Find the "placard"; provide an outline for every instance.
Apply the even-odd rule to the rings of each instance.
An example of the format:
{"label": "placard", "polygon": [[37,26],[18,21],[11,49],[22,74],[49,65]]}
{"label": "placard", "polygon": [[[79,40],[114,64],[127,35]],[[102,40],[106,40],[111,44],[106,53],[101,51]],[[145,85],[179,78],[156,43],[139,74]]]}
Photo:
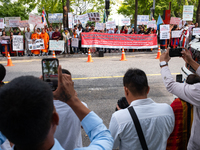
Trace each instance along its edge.
{"label": "placard", "polygon": [[49,23],[62,23],[63,21],[63,13],[49,13],[48,15],[48,19]]}
{"label": "placard", "polygon": [[106,22],[106,29],[115,29],[116,27],[115,21],[109,21],[111,22]]}
{"label": "placard", "polygon": [[78,48],[79,44],[79,39],[77,38],[72,38],[72,47]]}
{"label": "placard", "polygon": [[200,28],[193,28],[193,35],[200,35]]}
{"label": "placard", "polygon": [[170,39],[170,33],[167,31],[162,31],[164,32],[160,32],[160,40],[169,39]]}
{"label": "placard", "polygon": [[32,14],[30,14],[29,17],[29,24],[33,24],[35,27],[36,23],[38,25],[42,24],[42,19],[41,18],[43,17]]}
{"label": "placard", "polygon": [[28,43],[29,50],[40,50],[45,48],[44,45],[44,40],[42,39],[32,40],[34,39],[30,39],[29,38]]}
{"label": "placard", "polygon": [[88,23],[86,22],[90,20],[89,19],[88,14],[83,14],[85,15],[80,15],[78,16],[78,20],[83,24]]}
{"label": "placard", "polygon": [[164,32],[168,31],[169,33],[170,27],[169,25],[160,25],[160,32],[166,31]]}
{"label": "placard", "polygon": [[149,15],[138,15],[137,18],[137,25],[147,25],[147,24],[149,20]]}
{"label": "placard", "polygon": [[10,42],[10,36],[3,36],[5,37],[0,36],[0,43],[3,44],[9,44]]}
{"label": "placard", "polygon": [[91,12],[93,13],[88,13],[89,20],[91,21],[95,21],[96,22],[100,21],[100,14],[99,13],[95,13]]}
{"label": "placard", "polygon": [[64,51],[64,41],[62,40],[56,41],[58,40],[50,40],[49,43],[49,50],[54,51]]}
{"label": "placard", "polygon": [[181,20],[181,18],[173,17],[171,17],[170,22],[170,24],[179,25],[179,24]]}
{"label": "placard", "polygon": [[122,18],[121,20],[121,24],[122,26],[127,25],[125,26],[130,26],[131,22],[130,23],[130,18]]}
{"label": "placard", "polygon": [[21,18],[19,17],[5,17],[5,21],[6,27],[10,27],[9,24],[9,20],[19,20],[20,22]]}
{"label": "placard", "polygon": [[68,26],[69,28],[73,28],[73,14],[72,13],[68,13]]}
{"label": "placard", "polygon": [[9,26],[12,27],[18,27],[19,21],[20,20],[9,20]]}
{"label": "placard", "polygon": [[180,31],[182,30],[178,30],[176,31],[172,31],[172,35],[171,33],[172,38],[180,38],[182,32]]}
{"label": "placard", "polygon": [[186,21],[181,20],[179,23],[179,28],[181,28],[185,25]]}
{"label": "placard", "polygon": [[0,18],[0,29],[4,28],[4,18]]}
{"label": "placard", "polygon": [[115,34],[113,39],[113,34],[105,33],[95,33],[95,34],[88,32],[89,33],[83,32],[81,38],[81,46],[84,47],[89,47],[108,48],[116,48],[135,49],[147,49],[156,48],[158,47],[157,42],[157,35],[155,34],[145,35],[133,34],[135,35],[127,34]]}
{"label": "placard", "polygon": [[23,51],[24,50],[23,45],[24,45],[23,42],[23,36],[21,35],[13,35],[13,51]]}
{"label": "placard", "polygon": [[192,5],[184,5],[183,10],[183,20],[186,21],[193,21],[193,16],[194,6]]}
{"label": "placard", "polygon": [[96,23],[95,28],[95,29],[100,30],[104,30],[105,26],[105,23]]}
{"label": "placard", "polygon": [[22,28],[27,27],[29,27],[29,21],[27,20],[23,20],[18,22],[18,26]]}
{"label": "placard", "polygon": [[156,20],[152,20],[154,21],[148,21],[147,26],[147,28],[151,28],[149,27],[156,29],[157,29],[157,27]]}

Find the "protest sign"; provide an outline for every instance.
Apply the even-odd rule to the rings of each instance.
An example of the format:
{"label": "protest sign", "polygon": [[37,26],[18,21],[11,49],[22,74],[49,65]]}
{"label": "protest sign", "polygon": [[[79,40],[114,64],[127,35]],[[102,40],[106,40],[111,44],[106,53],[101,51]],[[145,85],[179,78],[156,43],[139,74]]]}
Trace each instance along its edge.
{"label": "protest sign", "polygon": [[40,50],[45,48],[44,45],[44,40],[43,39],[39,39],[35,40],[31,39],[29,41],[28,39],[28,44],[29,50]]}
{"label": "protest sign", "polygon": [[109,21],[111,22],[106,22],[106,29],[115,29],[116,27],[115,21]]}
{"label": "protest sign", "polygon": [[170,26],[168,25],[160,25],[160,32],[167,31],[169,32],[170,28]]}
{"label": "protest sign", "polygon": [[179,28],[181,28],[185,25],[186,21],[180,20],[179,24]]}
{"label": "protest sign", "polygon": [[152,20],[154,21],[148,21],[147,24],[147,28],[151,28],[149,27],[156,29],[157,29],[157,27],[156,20]]}
{"label": "protest sign", "polygon": [[78,48],[79,44],[79,39],[77,38],[72,38],[72,47]]}
{"label": "protest sign", "polygon": [[5,21],[6,27],[10,27],[9,24],[9,20],[19,20],[20,22],[21,18],[19,17],[5,17]]}
{"label": "protest sign", "polygon": [[10,42],[10,36],[2,36],[4,37],[0,36],[0,43],[3,44],[9,44]]}
{"label": "protest sign", "polygon": [[23,36],[21,35],[13,35],[13,51],[23,51],[24,50],[23,45]]}
{"label": "protest sign", "polygon": [[52,13],[54,14],[50,13],[48,15],[48,19],[49,23],[62,23],[63,21],[63,13]]}
{"label": "protest sign", "polygon": [[181,21],[181,18],[171,17],[170,24],[179,25],[180,21]]}
{"label": "protest sign", "polygon": [[186,21],[193,21],[193,16],[194,6],[192,5],[184,5],[183,10],[183,20]]}
{"label": "protest sign", "polygon": [[172,35],[171,33],[172,37],[173,38],[180,38],[182,32],[180,31],[182,30],[178,30],[176,31],[172,31]]}
{"label": "protest sign", "polygon": [[4,18],[0,18],[0,29],[4,28]]}
{"label": "protest sign", "polygon": [[104,30],[105,26],[105,23],[96,23],[95,28],[95,29],[100,30]]}
{"label": "protest sign", "polygon": [[96,34],[90,33],[82,33],[81,39],[82,47],[90,47],[109,48],[118,48],[137,49],[144,49],[156,48],[158,47],[157,42],[157,36],[156,34],[146,35],[140,35],[136,34],[132,35],[128,34],[117,34],[99,33],[94,33]]}
{"label": "protest sign", "polygon": [[160,40],[169,39],[170,39],[170,33],[167,31],[162,31],[164,32],[160,32]]}
{"label": "protest sign", "polygon": [[49,43],[49,50],[54,51],[64,51],[64,41],[62,40],[56,41],[58,40],[50,40]]}
{"label": "protest sign", "polygon": [[124,26],[125,25],[130,26],[131,22],[130,23],[130,18],[122,18],[121,21],[121,25]]}
{"label": "protest sign", "polygon": [[43,17],[32,14],[30,14],[29,17],[29,24],[37,25],[35,24],[39,25],[42,24],[42,19],[41,18]]}
{"label": "protest sign", "polygon": [[73,28],[73,14],[72,13],[68,13],[68,26],[69,28]]}
{"label": "protest sign", "polygon": [[89,19],[88,14],[83,14],[85,15],[80,15],[79,14],[78,19],[82,24],[87,23],[88,20],[89,22]]}
{"label": "protest sign", "polygon": [[29,23],[28,20],[22,20],[24,21],[19,21],[18,24],[18,26],[22,28],[27,27],[29,27]]}
{"label": "protest sign", "polygon": [[149,15],[138,15],[137,18],[137,24],[140,25],[147,25],[147,24],[149,20]]}
{"label": "protest sign", "polygon": [[193,35],[200,35],[200,28],[193,28]]}
{"label": "protest sign", "polygon": [[19,21],[20,20],[9,20],[9,26],[12,27],[18,27]]}
{"label": "protest sign", "polygon": [[95,21],[96,22],[100,21],[100,17],[99,13],[88,13],[89,20],[91,21]]}

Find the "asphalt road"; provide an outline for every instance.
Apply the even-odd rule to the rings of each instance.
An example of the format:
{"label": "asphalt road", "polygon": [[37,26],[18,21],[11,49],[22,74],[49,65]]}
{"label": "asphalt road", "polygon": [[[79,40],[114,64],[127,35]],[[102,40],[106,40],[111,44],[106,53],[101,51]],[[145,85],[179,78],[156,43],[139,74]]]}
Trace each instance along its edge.
{"label": "asphalt road", "polygon": [[[124,96],[123,85],[123,76],[128,68],[138,68],[144,70],[147,75],[150,88],[150,92],[148,96],[154,100],[159,103],[166,103],[170,104],[173,100],[172,94],[168,93],[164,86],[160,73],[159,61],[155,59],[156,57],[156,53],[147,53],[143,54],[139,53],[133,53],[132,55],[128,55],[127,58],[128,61],[123,62],[119,61],[121,55],[100,58],[98,57],[93,57],[94,63],[86,63],[88,57],[74,58],[64,58],[58,59],[63,68],[68,69],[72,73],[72,77],[75,83],[75,88],[78,94],[79,98],[87,104],[89,108],[98,114],[103,120],[106,126],[108,127],[111,116],[115,109],[116,104],[118,99]],[[32,75],[38,77],[40,76],[42,71],[41,66],[41,59],[30,59],[26,60],[13,60],[14,67],[6,67],[7,71],[6,77],[4,81],[10,81],[14,78],[24,75]],[[169,63],[169,66],[174,78],[176,74],[180,72],[181,67],[184,65],[184,61],[180,58],[172,58]],[[83,130],[83,145],[86,146],[89,144],[89,140]],[[0,59],[0,63],[6,65],[6,59]]]}

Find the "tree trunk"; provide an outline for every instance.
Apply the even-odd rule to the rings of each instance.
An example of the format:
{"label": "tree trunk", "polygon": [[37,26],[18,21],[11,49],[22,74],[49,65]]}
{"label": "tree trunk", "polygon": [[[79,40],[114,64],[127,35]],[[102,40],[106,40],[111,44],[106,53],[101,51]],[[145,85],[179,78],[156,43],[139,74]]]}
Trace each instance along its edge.
{"label": "tree trunk", "polygon": [[138,7],[138,0],[135,0],[135,15],[134,28],[135,32],[138,33],[137,28],[137,21]]}
{"label": "tree trunk", "polygon": [[63,2],[63,26],[64,28],[68,28],[68,12],[70,12],[70,1],[68,0],[66,0],[66,4],[65,6]]}
{"label": "tree trunk", "polygon": [[200,0],[199,1],[196,15],[196,22],[198,22],[198,26],[200,27]]}

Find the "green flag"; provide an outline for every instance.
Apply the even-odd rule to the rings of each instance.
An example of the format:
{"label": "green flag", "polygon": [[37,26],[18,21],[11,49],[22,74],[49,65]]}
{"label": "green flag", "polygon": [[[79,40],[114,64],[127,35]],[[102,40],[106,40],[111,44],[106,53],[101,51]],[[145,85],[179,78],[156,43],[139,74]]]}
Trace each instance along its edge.
{"label": "green flag", "polygon": [[103,21],[103,23],[106,23],[107,19],[106,12],[104,9]]}

